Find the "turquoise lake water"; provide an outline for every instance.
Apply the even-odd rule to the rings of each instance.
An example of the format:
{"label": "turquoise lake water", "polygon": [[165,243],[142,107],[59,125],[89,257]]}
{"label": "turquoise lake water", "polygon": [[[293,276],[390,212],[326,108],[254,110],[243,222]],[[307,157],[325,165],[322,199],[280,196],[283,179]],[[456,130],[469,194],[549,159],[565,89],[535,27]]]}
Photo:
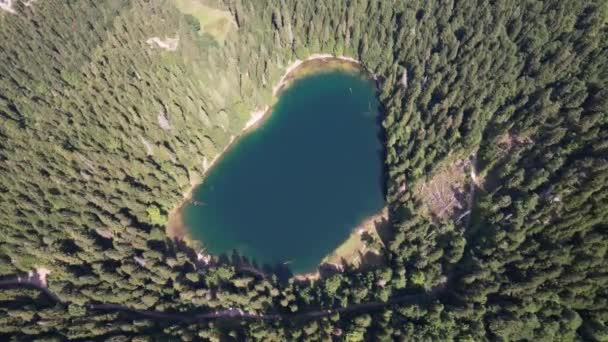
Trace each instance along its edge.
{"label": "turquoise lake water", "polygon": [[195,189],[192,203],[185,208],[184,219],[193,238],[201,240],[210,254],[232,254],[233,250],[261,265],[287,264],[293,273],[313,271],[325,256],[330,253],[346,239],[356,225],[367,217],[376,213],[384,206],[383,161],[379,107],[373,82],[356,72],[330,71],[304,77],[295,81],[281,93],[269,116],[260,126],[241,137],[210,169],[201,185]]}

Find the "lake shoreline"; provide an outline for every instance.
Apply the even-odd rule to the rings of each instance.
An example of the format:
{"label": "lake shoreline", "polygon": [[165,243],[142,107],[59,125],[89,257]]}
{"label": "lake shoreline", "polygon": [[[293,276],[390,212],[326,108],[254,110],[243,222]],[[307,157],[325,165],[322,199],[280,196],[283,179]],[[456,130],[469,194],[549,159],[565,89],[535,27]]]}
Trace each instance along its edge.
{"label": "lake shoreline", "polygon": [[182,213],[184,206],[191,203],[194,191],[201,183],[207,173],[214,165],[232,146],[239,138],[260,124],[272,107],[267,105],[264,109],[251,112],[251,116],[239,134],[231,136],[229,143],[207,164],[205,162],[205,169],[202,175],[196,180],[192,180],[190,183],[190,187],[187,192],[184,193],[181,202],[169,212],[166,230],[166,235],[172,239],[185,241],[188,243],[194,242],[189,233],[188,228],[185,224]]}
{"label": "lake shoreline", "polygon": [[[199,244],[204,247],[203,242],[193,239],[184,221],[183,212],[185,206],[191,203],[194,194],[194,190],[201,184],[207,173],[215,164],[232,146],[238,139],[261,125],[265,119],[269,117],[273,107],[272,103],[271,105],[267,105],[263,108],[252,111],[249,119],[238,134],[231,137],[229,142],[208,164],[205,159],[205,168],[202,175],[191,181],[189,190],[183,194],[183,198],[178,205],[171,210],[168,215],[168,220],[166,228],[166,234],[169,238],[186,242],[188,244]],[[279,94],[287,88],[293,81],[311,74],[339,69],[358,71],[362,70],[360,62],[350,57],[341,56],[337,57],[329,54],[314,54],[304,60],[297,60],[291,63],[285,70],[285,72],[276,85],[272,88],[273,102]]]}
{"label": "lake shoreline", "polygon": [[[344,266],[343,261],[349,263],[353,263],[353,255],[360,252],[366,252],[381,253],[368,248],[360,237],[365,234],[378,236],[376,225],[380,221],[388,221],[388,207],[383,207],[380,211],[365,218],[353,228],[348,237],[338,246],[327,255],[324,258],[320,263],[316,271],[295,274],[294,278],[299,281],[311,281],[313,282],[322,278],[320,268],[331,268],[335,272],[342,273]],[[356,240],[349,253],[340,253],[344,246],[353,240]]]}

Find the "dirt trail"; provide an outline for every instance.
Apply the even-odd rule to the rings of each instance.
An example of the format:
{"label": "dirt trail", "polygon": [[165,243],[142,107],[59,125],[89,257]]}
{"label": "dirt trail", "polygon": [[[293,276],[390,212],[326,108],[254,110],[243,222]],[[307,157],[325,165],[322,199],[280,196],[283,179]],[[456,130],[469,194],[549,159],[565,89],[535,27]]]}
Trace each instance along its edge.
{"label": "dirt trail", "polygon": [[472,217],[471,212],[473,209],[474,201],[477,187],[481,187],[481,182],[477,175],[477,155],[473,154],[470,158],[470,175],[471,179],[467,206],[468,208],[467,212],[465,212],[466,216],[466,220],[464,226],[464,227],[468,227],[470,223]]}
{"label": "dirt trail", "polygon": [[410,302],[417,302],[423,300],[427,301],[435,298],[444,291],[441,289],[427,293],[398,296],[394,297],[386,302],[381,302],[375,301],[351,305],[346,307],[312,310],[294,314],[281,314],[277,313],[271,314],[254,314],[245,312],[241,309],[235,308],[228,308],[207,313],[194,315],[190,314],[168,313],[151,310],[139,310],[116,304],[91,304],[86,307],[92,311],[108,311],[115,312],[119,311],[126,312],[145,318],[187,322],[194,322],[215,319],[232,319],[267,320],[271,321],[288,320],[288,321],[314,319],[329,316],[335,313],[350,313],[358,311],[369,311],[381,309],[391,305]]}
{"label": "dirt trail", "polygon": [[[167,320],[179,322],[193,322],[220,319],[263,320],[277,321],[282,320],[305,320],[329,316],[335,313],[349,313],[363,310],[368,311],[381,309],[391,305],[409,302],[429,301],[435,299],[444,292],[447,286],[435,287],[432,291],[416,294],[411,294],[395,296],[385,302],[373,301],[351,305],[344,307],[334,307],[326,309],[316,309],[293,314],[269,313],[262,313],[256,314],[246,312],[238,308],[228,308],[200,314],[184,313],[171,313],[153,310],[141,310],[118,304],[107,303],[87,304],[86,308],[90,311],[117,312],[126,312],[142,318],[156,320]],[[30,272],[26,275],[17,275],[0,280],[0,288],[34,288],[43,292],[52,300],[60,304],[67,305],[71,303],[64,301],[47,288],[45,279],[48,269],[39,269],[35,272]]]}
{"label": "dirt trail", "polygon": [[10,277],[0,280],[0,288],[32,288],[40,290],[52,300],[59,303],[63,303],[63,300],[54,293],[48,289],[46,277],[50,272],[47,268],[39,268],[35,271],[31,271],[26,274],[22,275],[14,276]]}

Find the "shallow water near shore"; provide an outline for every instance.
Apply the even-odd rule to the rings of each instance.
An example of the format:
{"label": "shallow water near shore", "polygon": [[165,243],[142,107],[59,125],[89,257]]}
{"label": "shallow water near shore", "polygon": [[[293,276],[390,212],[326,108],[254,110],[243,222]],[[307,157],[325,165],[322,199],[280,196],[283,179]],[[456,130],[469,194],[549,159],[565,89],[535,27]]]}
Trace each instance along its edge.
{"label": "shallow water near shore", "polygon": [[194,190],[190,203],[184,208],[183,219],[192,238],[201,241],[207,251],[212,254],[231,254],[233,250],[259,264],[286,264],[295,273],[313,271],[324,257],[346,239],[354,227],[367,217],[376,213],[384,206],[381,130],[378,103],[373,82],[357,72],[335,70],[316,73],[296,80],[280,94],[268,117],[254,130],[239,138],[208,172],[202,184]]}

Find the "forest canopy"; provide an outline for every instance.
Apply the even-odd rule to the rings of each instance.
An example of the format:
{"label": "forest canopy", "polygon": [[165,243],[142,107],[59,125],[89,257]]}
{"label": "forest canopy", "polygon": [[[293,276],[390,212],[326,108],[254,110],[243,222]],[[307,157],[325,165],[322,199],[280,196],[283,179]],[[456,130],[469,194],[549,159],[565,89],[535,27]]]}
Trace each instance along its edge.
{"label": "forest canopy", "polygon": [[[487,341],[608,341],[608,2],[600,0],[446,0],[379,1],[375,0],[140,0],[68,1],[0,0],[0,307],[0,340],[206,340]],[[387,200],[392,233],[382,245],[385,260],[381,268],[345,270],[311,283],[264,273],[235,255],[202,267],[196,247],[169,238],[164,233],[168,213],[201,178],[210,162],[244,126],[251,112],[271,104],[273,88],[290,63],[317,53],[355,58],[378,79],[383,114]],[[193,317],[227,311],[226,319]],[[449,183],[460,184],[459,189],[434,191]],[[463,197],[455,206],[450,199]]]}

